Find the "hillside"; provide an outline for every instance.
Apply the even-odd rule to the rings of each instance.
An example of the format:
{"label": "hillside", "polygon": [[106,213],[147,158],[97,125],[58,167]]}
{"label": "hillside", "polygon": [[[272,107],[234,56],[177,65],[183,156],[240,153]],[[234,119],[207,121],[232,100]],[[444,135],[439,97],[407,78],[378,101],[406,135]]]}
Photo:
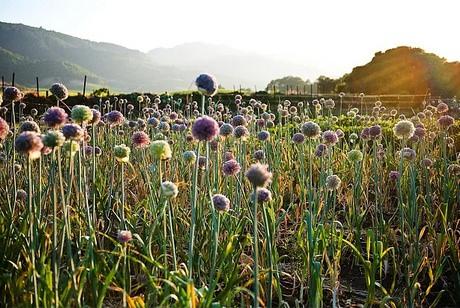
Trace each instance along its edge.
{"label": "hillside", "polygon": [[384,52],[377,52],[370,62],[362,66],[355,67],[350,74],[345,75],[341,80],[344,84],[344,89],[348,92],[356,93],[363,92],[367,94],[423,94],[428,91],[435,95],[449,96],[460,95],[460,62],[448,62],[444,59],[432,53],[428,53],[419,48],[402,46],[396,48],[390,49]]}
{"label": "hillside", "polygon": [[34,86],[37,75],[43,85],[58,81],[65,83],[74,88],[81,89],[83,75],[88,75],[88,81],[92,87],[108,87],[114,90],[129,92],[134,91],[149,91],[182,90],[190,88],[196,75],[203,72],[212,72],[218,79],[222,86],[229,88],[235,86],[264,88],[265,84],[278,75],[286,73],[305,75],[314,73],[306,67],[223,46],[198,43],[183,44],[172,48],[159,48],[146,53],[113,44],[94,42],[52,31],[19,24],[0,23],[0,74],[6,76],[8,81],[12,73],[16,72],[16,83],[25,86]]}

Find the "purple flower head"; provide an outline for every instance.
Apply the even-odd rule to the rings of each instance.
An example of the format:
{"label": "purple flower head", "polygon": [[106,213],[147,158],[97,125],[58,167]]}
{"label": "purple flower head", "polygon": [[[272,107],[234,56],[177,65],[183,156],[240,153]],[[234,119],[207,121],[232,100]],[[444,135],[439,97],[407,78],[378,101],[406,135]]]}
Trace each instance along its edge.
{"label": "purple flower head", "polygon": [[370,129],[366,127],[367,128],[365,128],[362,130],[360,135],[361,139],[365,140],[369,140],[370,138]]}
{"label": "purple flower head", "polygon": [[333,146],[334,145],[338,142],[338,138],[337,134],[334,131],[328,130],[324,132],[323,132],[322,136],[322,140],[324,144]]}
{"label": "purple flower head", "polygon": [[121,125],[123,124],[125,119],[122,113],[116,110],[115,110],[106,114],[106,118],[108,122],[111,126],[116,126]]}
{"label": "purple flower head", "polygon": [[257,163],[250,166],[246,173],[246,177],[249,181],[254,187],[265,187],[270,183],[272,178],[272,174],[268,169],[268,165],[264,165],[259,163]]}
{"label": "purple flower head", "polygon": [[224,161],[228,161],[235,158],[234,157],[234,156],[232,152],[230,151],[226,151],[224,154]]}
{"label": "purple flower head", "polygon": [[4,100],[10,102],[15,102],[20,100],[21,98],[22,100],[22,94],[18,88],[14,87],[7,87],[4,89],[3,98]]}
{"label": "purple flower head", "polygon": [[207,95],[212,96],[216,94],[217,92],[218,87],[218,83],[215,77],[209,74],[200,74],[196,79],[195,83],[199,91]]}
{"label": "purple flower head", "polygon": [[239,163],[234,159],[229,159],[223,163],[222,168],[223,174],[226,176],[233,176],[239,173],[241,169],[241,167]]}
{"label": "purple flower head", "polygon": [[369,128],[369,134],[370,138],[375,140],[376,139],[380,138],[382,133],[381,127],[378,125],[374,125]]}
{"label": "purple flower head", "polygon": [[257,138],[261,141],[265,141],[269,140],[270,136],[270,133],[267,131],[263,130],[258,133]]}
{"label": "purple flower head", "polygon": [[454,118],[448,115],[443,115],[438,119],[438,123],[441,128],[446,130],[451,126],[454,124]]}
{"label": "purple flower head", "polygon": [[301,133],[295,133],[292,138],[292,141],[296,144],[302,144],[305,140],[305,136]]}
{"label": "purple flower head", "polygon": [[42,140],[39,134],[31,131],[27,131],[22,133],[16,138],[15,143],[15,149],[20,153],[27,155],[32,159],[36,159],[36,158],[40,157],[43,146]]}
{"label": "purple flower head", "polygon": [[253,158],[258,161],[264,160],[265,158],[265,152],[262,150],[256,150],[253,154]]}
{"label": "purple flower head", "polygon": [[400,175],[401,174],[397,171],[390,171],[389,176],[390,180],[395,181],[397,181],[399,179]]}
{"label": "purple flower head", "polygon": [[192,127],[192,134],[194,138],[199,140],[202,141],[210,141],[216,137],[219,131],[218,123],[212,118],[208,116],[202,116],[195,121]]}
{"label": "purple flower head", "polygon": [[414,136],[416,136],[420,139],[423,139],[425,137],[426,133],[426,131],[424,127],[421,127],[419,126],[415,128]]}
{"label": "purple flower head", "polygon": [[315,150],[315,156],[320,157],[322,157],[326,155],[327,154],[327,150],[328,150],[326,145],[321,143],[320,145],[319,143]]}
{"label": "purple flower head", "polygon": [[247,125],[247,121],[245,117],[242,115],[237,115],[232,118],[232,125],[236,127],[237,126],[245,126]]}
{"label": "purple flower head", "polygon": [[225,196],[221,194],[215,194],[212,198],[212,202],[214,206],[215,209],[219,212],[225,212],[229,210],[230,208],[230,200]]}
{"label": "purple flower head", "polygon": [[84,136],[84,132],[82,128],[78,125],[73,123],[70,123],[63,126],[62,131],[63,135],[67,138],[65,139],[70,139],[78,141],[82,139]]}
{"label": "purple flower head", "polygon": [[230,136],[233,132],[234,129],[232,125],[227,123],[225,123],[221,125],[219,130],[219,134],[224,137]]}
{"label": "purple flower head", "polygon": [[48,125],[51,128],[58,128],[62,126],[67,122],[68,116],[64,109],[63,109],[59,107],[52,107],[48,109],[44,115],[43,120],[47,126]]}
{"label": "purple flower head", "polygon": [[2,118],[0,118],[0,141],[1,141],[5,140],[8,136],[9,132],[9,126],[7,122]]}
{"label": "purple flower head", "polygon": [[145,132],[141,131],[137,131],[133,133],[131,140],[134,148],[146,148],[150,143],[150,139],[148,135]]}
{"label": "purple flower head", "polygon": [[234,130],[234,136],[237,138],[245,140],[249,135],[249,133],[248,129],[244,126],[240,125],[241,126],[237,126]]}
{"label": "purple flower head", "polygon": [[60,100],[64,100],[68,98],[68,90],[63,84],[59,83],[56,83],[51,86],[50,91],[56,98]]}
{"label": "purple flower head", "polygon": [[101,120],[101,114],[98,110],[94,109],[91,109],[93,115],[91,120],[88,123],[92,125],[97,125]]}
{"label": "purple flower head", "polygon": [[272,197],[271,191],[266,188],[261,187],[256,190],[257,196],[257,200],[259,203],[263,203],[271,201]]}
{"label": "purple flower head", "polygon": [[117,236],[117,240],[121,243],[126,243],[132,240],[132,235],[131,231],[127,230],[122,230],[118,232]]}

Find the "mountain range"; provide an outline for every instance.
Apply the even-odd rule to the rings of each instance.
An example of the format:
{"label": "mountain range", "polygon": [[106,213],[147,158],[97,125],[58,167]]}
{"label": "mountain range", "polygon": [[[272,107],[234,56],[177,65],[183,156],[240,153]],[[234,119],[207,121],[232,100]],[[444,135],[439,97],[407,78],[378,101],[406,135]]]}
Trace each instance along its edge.
{"label": "mountain range", "polygon": [[263,89],[271,79],[287,74],[306,76],[316,73],[308,67],[278,60],[225,46],[200,43],[189,43],[170,48],[157,48],[146,53],[113,44],[86,40],[60,33],[30,26],[0,22],[0,74],[9,81],[13,72],[15,73],[15,82],[19,85],[29,87],[35,86],[35,77],[39,77],[41,86],[46,87],[55,82],[61,82],[73,89],[81,89],[84,75],[87,75],[89,88],[105,87],[119,92],[146,91],[184,90],[192,88],[194,79],[199,73],[210,72],[216,76],[222,86],[226,88],[238,87]]}

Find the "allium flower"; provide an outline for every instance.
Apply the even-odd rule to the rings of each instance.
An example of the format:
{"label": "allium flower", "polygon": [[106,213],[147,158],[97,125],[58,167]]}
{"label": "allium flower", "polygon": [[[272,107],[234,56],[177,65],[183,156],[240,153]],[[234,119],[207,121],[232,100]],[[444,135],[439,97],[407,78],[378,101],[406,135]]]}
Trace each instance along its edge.
{"label": "allium flower", "polygon": [[123,144],[122,144],[114,147],[114,156],[117,161],[123,163],[129,162],[129,156],[131,151],[130,148]]}
{"label": "allium flower", "polygon": [[158,126],[158,129],[164,133],[168,132],[169,130],[170,132],[170,127],[169,123],[162,121],[161,120]]}
{"label": "allium flower", "polygon": [[209,74],[200,74],[197,78],[195,82],[196,85],[199,91],[209,96],[212,96],[216,94],[218,89],[218,83],[215,77]]}
{"label": "allium flower", "polygon": [[234,129],[232,125],[227,123],[225,123],[220,126],[219,133],[221,136],[226,137],[232,135]]}
{"label": "allium flower", "polygon": [[161,183],[161,193],[167,198],[175,198],[178,194],[178,189],[176,185],[172,182],[168,181],[165,181]]}
{"label": "allium flower", "polygon": [[449,109],[448,105],[445,103],[441,102],[437,105],[436,109],[438,113],[444,113],[448,111]]}
{"label": "allium flower", "polygon": [[268,165],[265,165],[258,163],[251,165],[245,174],[250,183],[255,187],[266,187],[271,181],[272,177],[272,173],[268,171]]}
{"label": "allium flower", "polygon": [[292,138],[292,141],[296,144],[300,144],[304,143],[305,139],[305,136],[301,133],[295,133]]}
{"label": "allium flower", "polygon": [[350,143],[353,143],[359,138],[357,134],[356,133],[352,133],[351,135],[350,133],[349,139]]}
{"label": "allium flower", "polygon": [[374,140],[380,138],[382,133],[382,129],[381,129],[380,125],[374,125],[369,128],[369,134],[370,138]]}
{"label": "allium flower", "polygon": [[101,119],[101,114],[98,110],[94,109],[91,109],[92,114],[92,118],[88,123],[94,126],[100,123]]}
{"label": "allium flower", "polygon": [[253,154],[253,158],[258,161],[264,160],[265,158],[265,152],[262,150],[256,150]]}
{"label": "allium flower", "polygon": [[240,126],[235,127],[234,132],[234,136],[239,139],[246,140],[248,138],[249,134],[249,133],[248,129],[244,126],[240,125]]}
{"label": "allium flower", "polygon": [[390,171],[389,175],[389,179],[393,181],[397,181],[400,177],[400,173],[397,171]]}
{"label": "allium flower", "polygon": [[335,133],[336,133],[337,137],[340,139],[344,138],[345,134],[344,133],[341,129],[337,129]]}
{"label": "allium flower", "polygon": [[223,160],[226,161],[233,159],[235,159],[233,152],[229,151],[227,151],[224,153],[224,157]]}
{"label": "allium flower", "polygon": [[82,128],[77,124],[71,123],[64,125],[62,128],[63,135],[68,139],[72,139],[73,140],[78,141],[82,140],[84,136],[84,132]]}
{"label": "allium flower", "polygon": [[445,130],[446,130],[451,126],[454,124],[454,118],[448,115],[443,115],[438,119],[438,123],[441,128]]}
{"label": "allium flower", "polygon": [[247,124],[246,118],[242,115],[237,115],[233,117],[231,122],[233,126],[246,126]]}
{"label": "allium flower", "polygon": [[415,129],[414,136],[416,136],[420,139],[423,139],[425,137],[426,133],[426,131],[424,127],[417,126]]}
{"label": "allium flower", "polygon": [[257,138],[261,141],[265,141],[269,140],[270,136],[270,133],[268,131],[264,130],[263,130],[258,133]]}
{"label": "allium flower", "polygon": [[328,109],[331,109],[335,107],[335,103],[334,100],[331,99],[327,99],[324,103],[324,107]]}
{"label": "allium flower", "polygon": [[131,138],[132,142],[134,148],[143,148],[147,147],[150,143],[150,139],[148,135],[145,132],[141,131],[138,131],[134,132]]}
{"label": "allium flower", "polygon": [[22,133],[16,138],[15,143],[15,148],[19,154],[20,153],[27,155],[32,160],[36,159],[40,157],[42,148],[43,148],[43,144],[40,135],[35,132],[27,131]]}
{"label": "allium flower", "polygon": [[11,102],[15,102],[20,100],[23,96],[19,89],[11,86],[12,87],[6,87],[4,90],[3,95],[3,99],[6,101]]}
{"label": "allium flower", "polygon": [[24,202],[25,202],[27,198],[27,194],[25,190],[21,189],[18,189],[16,192],[16,196],[17,200]]}
{"label": "allium flower", "polygon": [[0,141],[1,141],[5,140],[8,136],[9,132],[9,126],[7,122],[2,118],[0,118]]}
{"label": "allium flower", "polygon": [[415,128],[413,123],[407,120],[401,120],[394,126],[393,130],[396,137],[400,139],[407,139],[411,138],[414,134],[415,132]]}
{"label": "allium flower", "polygon": [[[258,187],[256,191],[257,197],[257,201],[260,203],[264,203],[268,202],[272,200],[272,196],[271,191],[266,188],[262,187]],[[253,194],[251,194],[251,199],[253,199]]]}
{"label": "allium flower", "polygon": [[411,161],[413,161],[416,157],[416,153],[413,149],[409,148],[406,147],[401,150],[401,158]]}
{"label": "allium flower", "polygon": [[108,122],[111,126],[116,126],[121,125],[124,123],[125,119],[122,113],[116,110],[115,110],[106,114],[106,118]]}
{"label": "allium flower", "polygon": [[40,128],[38,124],[34,121],[25,121],[21,123],[19,130],[19,132],[32,131],[38,133],[40,133]]}
{"label": "allium flower", "polygon": [[42,141],[44,145],[45,146],[54,149],[52,148],[60,147],[64,144],[65,140],[65,138],[63,134],[59,131],[55,130],[50,130],[42,137]]}
{"label": "allium flower", "polygon": [[459,176],[460,174],[460,165],[455,163],[450,165],[449,164],[448,170],[447,168],[449,174],[453,176],[454,175]]}
{"label": "allium flower", "polygon": [[62,126],[67,122],[68,116],[66,112],[62,108],[58,107],[52,107],[48,109],[44,115],[43,120],[47,126],[48,125],[51,128],[58,128]]}
{"label": "allium flower", "polygon": [[202,141],[210,141],[216,137],[219,131],[219,127],[217,122],[212,118],[208,116],[202,116],[195,121],[192,127],[192,134],[194,138],[199,140]]}
{"label": "allium flower", "polygon": [[71,113],[71,118],[77,123],[84,124],[82,123],[87,123],[91,121],[93,117],[93,113],[91,109],[89,107],[82,105],[76,105],[72,108]]}
{"label": "allium flower", "polygon": [[159,121],[158,119],[154,117],[150,117],[147,121],[147,123],[148,125],[153,127],[155,128],[159,125]]}
{"label": "allium flower", "polygon": [[225,212],[229,210],[230,208],[230,200],[225,196],[221,194],[215,194],[212,198],[212,202],[215,209],[219,212]]}
{"label": "allium flower", "polygon": [[230,160],[225,161],[222,166],[222,171],[225,176],[234,176],[240,172],[241,168],[240,164],[234,159],[230,159]]}
{"label": "allium flower", "polygon": [[347,155],[348,158],[351,162],[356,163],[362,161],[363,157],[363,153],[359,150],[356,149],[349,151]]}
{"label": "allium flower", "polygon": [[324,156],[328,153],[328,150],[326,145],[321,143],[320,145],[319,143],[315,150],[315,156],[319,157],[323,157]]}
{"label": "allium flower", "polygon": [[123,244],[128,242],[132,240],[132,235],[131,231],[127,230],[120,230],[117,235],[117,240],[121,243]]}
{"label": "allium flower", "polygon": [[62,100],[66,100],[68,97],[68,89],[62,84],[60,83],[56,83],[51,86],[50,91],[56,98],[62,101]]}
{"label": "allium flower", "polygon": [[340,187],[341,183],[341,179],[336,175],[329,175],[326,179],[326,185],[327,189],[331,191],[336,190]]}
{"label": "allium flower", "polygon": [[196,155],[194,151],[185,151],[183,154],[183,158],[186,163],[190,165],[194,164],[196,161]]}
{"label": "allium flower", "polygon": [[432,167],[433,163],[433,161],[432,160],[428,158],[424,158],[421,162],[421,165],[426,168],[428,168]]}
{"label": "allium flower", "polygon": [[318,124],[310,121],[305,123],[304,123],[301,128],[302,133],[308,138],[313,139],[314,139],[318,138],[321,134],[321,130]]}
{"label": "allium flower", "polygon": [[168,142],[164,140],[156,140],[152,142],[150,146],[150,150],[154,159],[161,160],[166,160],[171,158],[172,154],[170,146]]}
{"label": "allium flower", "polygon": [[337,134],[334,131],[328,130],[324,132],[323,131],[322,138],[323,143],[329,146],[333,146],[334,145],[338,142],[338,138]]}

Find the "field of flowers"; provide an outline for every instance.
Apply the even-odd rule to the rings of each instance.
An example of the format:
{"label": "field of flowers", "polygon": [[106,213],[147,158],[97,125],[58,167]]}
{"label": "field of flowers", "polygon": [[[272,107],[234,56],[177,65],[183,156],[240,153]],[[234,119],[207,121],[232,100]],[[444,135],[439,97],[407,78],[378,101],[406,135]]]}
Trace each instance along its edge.
{"label": "field of flowers", "polygon": [[148,307],[163,306],[192,307],[252,306],[303,307],[375,306],[386,307],[454,307],[460,305],[460,169],[457,145],[460,123],[449,115],[449,105],[443,102],[426,103],[422,112],[408,116],[387,108],[377,101],[366,116],[355,107],[340,114],[333,99],[298,102],[283,101],[275,109],[255,99],[244,99],[237,94],[231,107],[213,99],[218,84],[212,76],[203,74],[195,80],[203,100],[186,104],[181,110],[158,99],[140,95],[134,103],[113,97],[100,105],[66,107],[68,92],[63,84],[54,84],[50,90],[56,98],[56,106],[42,111],[26,105],[18,88],[5,88],[0,115],[0,300],[1,306],[70,307]]}

